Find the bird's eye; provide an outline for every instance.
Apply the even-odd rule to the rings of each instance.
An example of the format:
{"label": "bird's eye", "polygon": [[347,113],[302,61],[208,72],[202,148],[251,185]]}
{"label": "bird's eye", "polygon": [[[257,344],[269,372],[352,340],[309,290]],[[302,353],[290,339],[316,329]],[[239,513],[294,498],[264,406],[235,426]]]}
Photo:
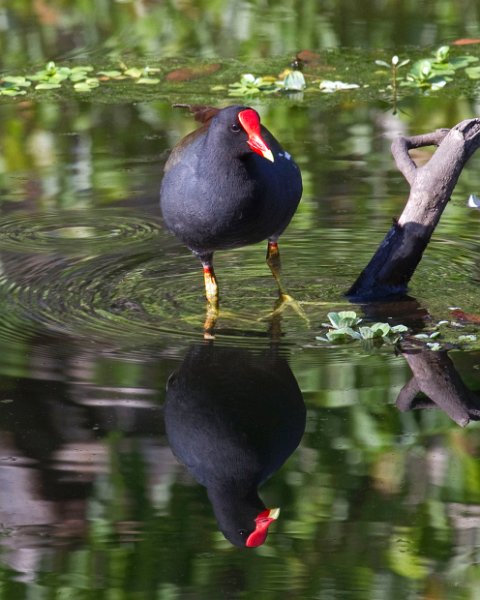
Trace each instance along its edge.
{"label": "bird's eye", "polygon": [[242,537],[246,537],[248,533],[249,532],[245,529],[239,529],[238,532]]}
{"label": "bird's eye", "polygon": [[237,133],[241,131],[241,126],[236,123],[234,123],[230,125],[230,130],[235,133]]}

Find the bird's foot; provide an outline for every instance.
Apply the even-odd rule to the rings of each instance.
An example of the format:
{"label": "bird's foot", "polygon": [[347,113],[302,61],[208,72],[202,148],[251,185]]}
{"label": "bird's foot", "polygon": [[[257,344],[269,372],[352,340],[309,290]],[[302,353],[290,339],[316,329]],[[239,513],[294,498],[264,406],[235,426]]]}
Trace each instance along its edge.
{"label": "bird's foot", "polygon": [[300,318],[302,318],[309,327],[310,325],[310,321],[307,315],[302,307],[300,302],[296,300],[290,295],[281,291],[279,298],[273,311],[266,315],[260,318],[261,321],[269,319],[274,318],[282,314],[288,307],[294,310]]}

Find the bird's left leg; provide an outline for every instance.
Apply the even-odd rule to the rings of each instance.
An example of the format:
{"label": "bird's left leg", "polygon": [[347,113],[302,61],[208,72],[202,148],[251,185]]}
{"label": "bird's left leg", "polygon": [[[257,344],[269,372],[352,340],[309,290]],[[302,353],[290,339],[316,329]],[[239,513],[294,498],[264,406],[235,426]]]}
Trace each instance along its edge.
{"label": "bird's left leg", "polygon": [[278,241],[275,237],[268,240],[266,261],[277,283],[279,294],[279,301],[275,309],[272,314],[274,315],[283,312],[287,306],[291,306],[299,316],[309,323],[309,320],[305,312],[299,303],[291,296],[286,291],[281,280],[281,265]]}
{"label": "bird's left leg", "polygon": [[279,250],[278,245],[278,241],[270,239],[269,238],[267,248],[266,261],[277,283],[278,288],[280,296],[284,293],[283,286],[281,280],[281,264]]}

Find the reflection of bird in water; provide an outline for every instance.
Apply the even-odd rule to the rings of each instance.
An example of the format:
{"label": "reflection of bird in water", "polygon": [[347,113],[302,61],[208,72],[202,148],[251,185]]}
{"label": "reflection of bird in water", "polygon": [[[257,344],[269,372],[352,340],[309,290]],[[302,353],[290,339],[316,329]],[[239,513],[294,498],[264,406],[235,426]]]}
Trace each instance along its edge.
{"label": "reflection of bird in water", "polygon": [[285,360],[277,355],[273,349],[265,354],[256,354],[251,351],[219,347],[209,344],[191,347],[179,369],[171,375],[168,383],[165,410],[165,423],[167,435],[174,454],[185,464],[197,481],[206,487],[221,531],[230,542],[238,546],[258,546],[265,541],[269,525],[278,515],[278,509],[267,509],[258,495],[257,488],[285,462],[299,444],[305,428],[306,413],[302,395],[294,376]]}

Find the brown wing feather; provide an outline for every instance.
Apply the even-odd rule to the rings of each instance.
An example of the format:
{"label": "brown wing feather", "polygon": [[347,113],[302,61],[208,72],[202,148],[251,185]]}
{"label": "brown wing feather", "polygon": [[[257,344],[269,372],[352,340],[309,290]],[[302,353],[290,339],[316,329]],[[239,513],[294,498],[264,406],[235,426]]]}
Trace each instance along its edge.
{"label": "brown wing feather", "polygon": [[203,135],[208,128],[211,120],[220,110],[220,109],[213,107],[202,105],[178,104],[174,104],[173,107],[187,108],[191,114],[193,114],[196,121],[202,123],[202,126],[188,134],[178,142],[172,150],[168,159],[165,165],[164,172],[168,171],[171,167],[177,163],[180,158],[183,148],[187,146],[196,138],[201,135]]}
{"label": "brown wing feather", "polygon": [[196,121],[205,124],[210,122],[210,121],[221,109],[205,105],[178,104],[175,104],[172,106],[182,108],[187,108],[194,117]]}

